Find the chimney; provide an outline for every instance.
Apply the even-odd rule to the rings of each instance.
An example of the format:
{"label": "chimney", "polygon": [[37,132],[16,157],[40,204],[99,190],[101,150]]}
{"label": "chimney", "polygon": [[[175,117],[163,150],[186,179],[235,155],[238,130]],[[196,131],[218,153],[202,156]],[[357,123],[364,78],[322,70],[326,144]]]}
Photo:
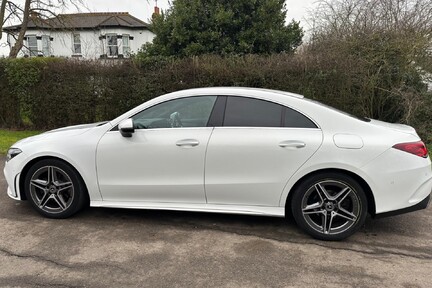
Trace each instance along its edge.
{"label": "chimney", "polygon": [[159,15],[160,15],[160,9],[157,4],[158,4],[157,2],[159,1],[155,0],[155,3],[154,12],[152,16]]}

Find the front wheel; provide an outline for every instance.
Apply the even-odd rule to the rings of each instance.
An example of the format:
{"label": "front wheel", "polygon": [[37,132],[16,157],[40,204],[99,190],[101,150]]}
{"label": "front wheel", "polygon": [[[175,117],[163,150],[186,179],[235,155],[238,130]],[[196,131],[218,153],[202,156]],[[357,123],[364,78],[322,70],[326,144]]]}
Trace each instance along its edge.
{"label": "front wheel", "polygon": [[298,226],[313,237],[322,240],[341,240],[350,236],[354,233],[364,224],[367,214],[367,200],[363,188],[351,177],[347,175],[338,173],[325,173],[312,176],[299,185],[294,192],[291,203],[291,207],[294,218]]}
{"label": "front wheel", "polygon": [[37,211],[44,216],[51,218],[66,218],[71,216],[80,210],[85,205],[87,193],[82,181],[77,172],[69,165],[57,159],[46,159],[36,163],[31,167],[26,175],[25,182],[25,192],[27,198],[35,209]]}

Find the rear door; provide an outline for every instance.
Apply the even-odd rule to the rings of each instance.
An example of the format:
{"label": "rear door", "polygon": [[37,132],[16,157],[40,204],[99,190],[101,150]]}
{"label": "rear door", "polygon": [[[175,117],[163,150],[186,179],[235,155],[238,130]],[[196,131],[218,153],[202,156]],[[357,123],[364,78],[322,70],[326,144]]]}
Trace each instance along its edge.
{"label": "rear door", "polygon": [[215,127],[211,136],[207,149],[205,171],[205,186],[207,203],[214,204],[256,205],[271,206],[279,206],[279,200],[285,185],[290,177],[310,158],[322,143],[322,132],[311,120],[296,110],[271,102],[253,98],[233,96],[223,97],[226,107],[222,116],[221,127]]}

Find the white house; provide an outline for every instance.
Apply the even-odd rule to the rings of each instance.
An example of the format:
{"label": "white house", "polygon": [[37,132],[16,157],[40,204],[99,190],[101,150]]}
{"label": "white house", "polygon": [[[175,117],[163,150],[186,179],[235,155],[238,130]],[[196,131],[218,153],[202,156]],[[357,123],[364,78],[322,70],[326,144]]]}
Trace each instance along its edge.
{"label": "white house", "polygon": [[[19,56],[36,57],[34,56],[45,57],[53,56],[62,57],[81,57],[85,59],[112,58],[126,58],[132,53],[136,53],[142,45],[153,40],[154,35],[149,29],[149,25],[143,21],[133,16],[126,12],[119,12],[115,13],[108,12],[104,13],[92,13],[60,14],[53,18],[46,19],[42,19],[36,15],[31,15],[24,41],[24,46]],[[13,26],[3,28],[8,35],[8,42],[10,46],[14,45],[16,36],[18,35],[21,25]]]}

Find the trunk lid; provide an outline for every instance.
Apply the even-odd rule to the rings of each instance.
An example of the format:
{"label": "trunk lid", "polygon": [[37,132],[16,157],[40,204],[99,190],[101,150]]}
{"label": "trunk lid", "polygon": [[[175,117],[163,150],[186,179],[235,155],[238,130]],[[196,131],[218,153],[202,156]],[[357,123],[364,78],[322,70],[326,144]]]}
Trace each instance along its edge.
{"label": "trunk lid", "polygon": [[419,137],[416,131],[413,127],[404,124],[394,123],[390,123],[371,119],[370,124],[380,127],[382,127],[393,130],[395,131],[413,135],[419,138]]}

